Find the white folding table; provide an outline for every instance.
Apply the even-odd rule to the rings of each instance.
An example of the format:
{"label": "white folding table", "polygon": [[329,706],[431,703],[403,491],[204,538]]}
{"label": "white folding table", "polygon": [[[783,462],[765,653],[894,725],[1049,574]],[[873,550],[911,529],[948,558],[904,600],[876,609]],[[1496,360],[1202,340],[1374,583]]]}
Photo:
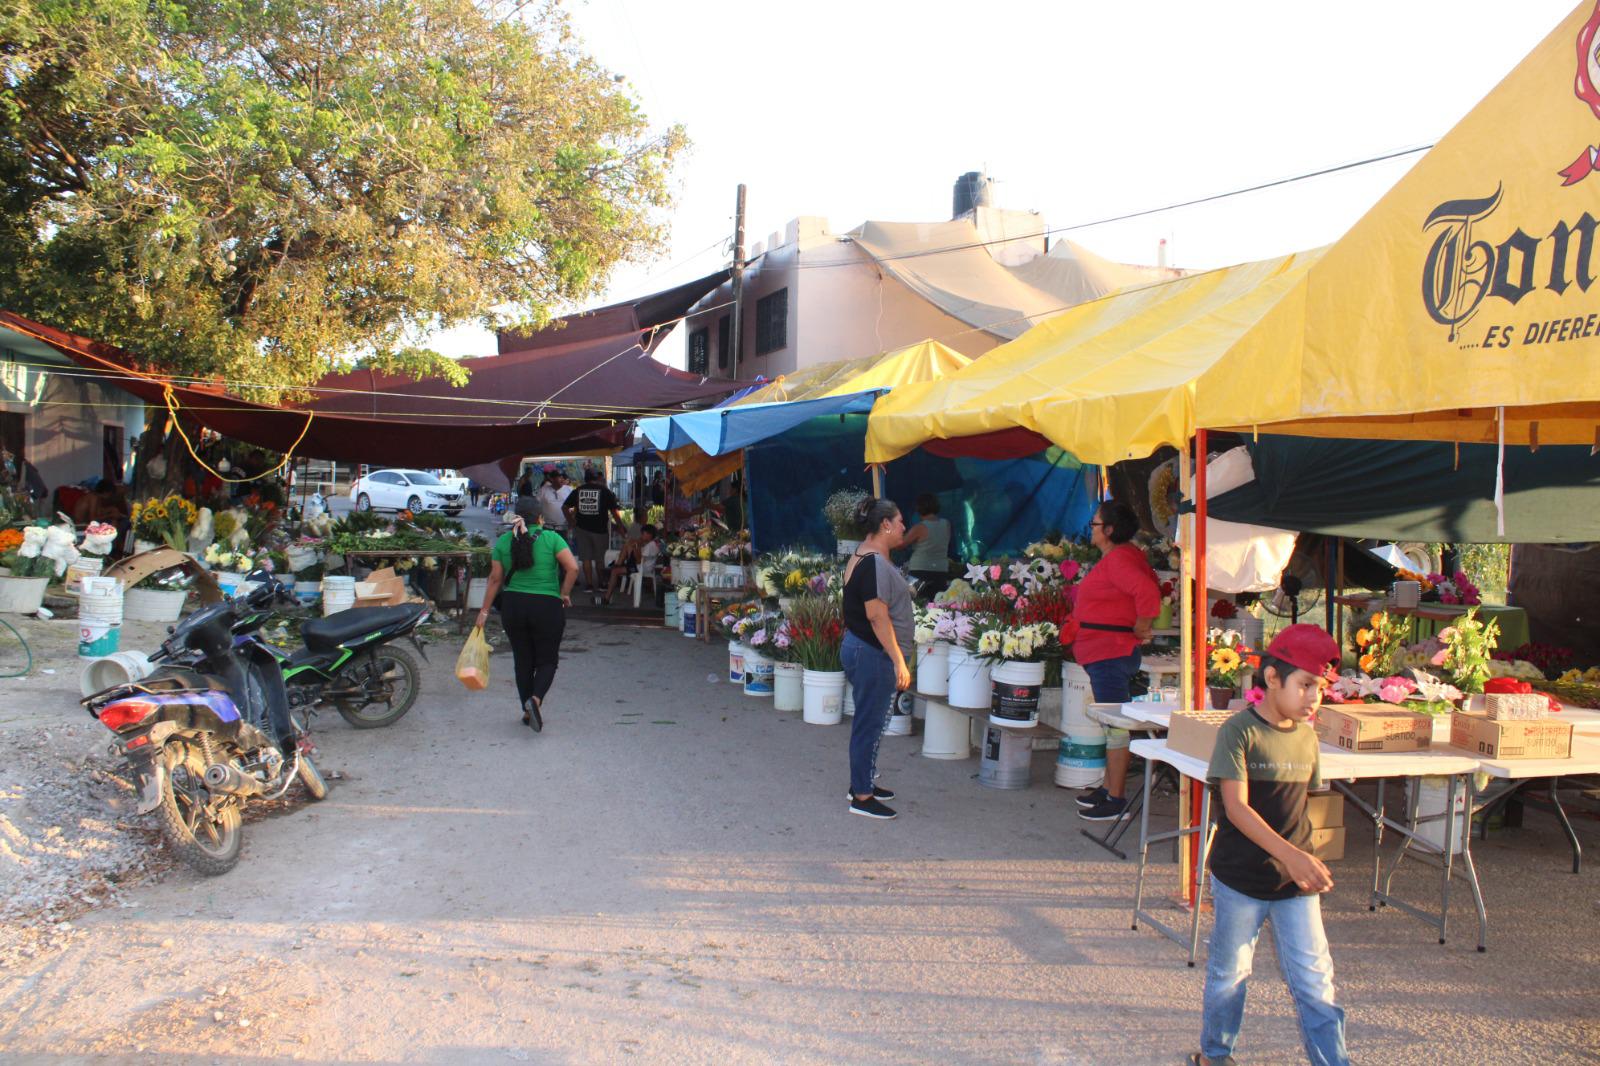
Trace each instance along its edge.
{"label": "white folding table", "polygon": [[[1445,939],[1457,820],[1447,819],[1442,847],[1416,834],[1415,788],[1406,823],[1390,819],[1384,810],[1384,782],[1393,777],[1445,776],[1449,779],[1445,812],[1452,810],[1457,787],[1472,790],[1471,778],[1480,765],[1474,757],[1447,748],[1408,753],[1353,753],[1320,745],[1321,775],[1374,822],[1374,866],[1369,908],[1375,910],[1379,904],[1393,905],[1437,928],[1442,944]],[[1204,875],[1212,836],[1210,788],[1203,788],[1198,824],[1153,835],[1149,833],[1149,802],[1153,763],[1169,764],[1183,776],[1204,783],[1208,767],[1206,761],[1169,749],[1164,739],[1133,740],[1129,748],[1146,760],[1143,802],[1140,818],[1140,854],[1134,905],[1133,929],[1141,919],[1175,942],[1189,946],[1188,965],[1194,966],[1198,952],[1200,917],[1204,895]],[[1150,844],[1199,835],[1198,872],[1188,934],[1172,929],[1143,908],[1143,882]],[[1401,856],[1395,857],[1386,879],[1382,877],[1380,846],[1385,827],[1401,834],[1405,841],[1401,855],[1413,848],[1423,855],[1438,856],[1441,870],[1440,912],[1437,916],[1393,897],[1388,888]],[[1470,852],[1470,833],[1461,842],[1461,853],[1479,919],[1479,950],[1486,948],[1487,918]],[[1379,781],[1378,803],[1370,806],[1353,793],[1346,782],[1373,777]]]}
{"label": "white folding table", "polygon": [[1505,798],[1535,779],[1545,778],[1549,780],[1549,790],[1544,802],[1548,802],[1565,834],[1573,853],[1573,874],[1580,873],[1582,855],[1580,843],[1559,799],[1558,788],[1560,780],[1565,777],[1600,774],[1600,736],[1579,731],[1575,720],[1571,756],[1566,759],[1530,759],[1494,760],[1478,757],[1479,768],[1494,781],[1479,794],[1476,790],[1469,794],[1469,804],[1475,812]]}

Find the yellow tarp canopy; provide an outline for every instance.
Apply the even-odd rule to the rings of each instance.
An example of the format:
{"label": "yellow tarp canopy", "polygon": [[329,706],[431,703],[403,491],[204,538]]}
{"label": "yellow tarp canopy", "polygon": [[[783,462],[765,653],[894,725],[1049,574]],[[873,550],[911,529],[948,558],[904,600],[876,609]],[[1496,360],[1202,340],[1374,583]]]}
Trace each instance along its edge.
{"label": "yellow tarp canopy", "polygon": [[1113,294],[1046,322],[942,382],[901,388],[878,403],[870,416],[866,459],[884,462],[932,438],[967,436],[1020,426],[1038,432],[1086,462],[1109,463],[1187,441],[1198,428],[1255,430],[1302,435],[1494,442],[1502,408],[1507,443],[1600,444],[1600,289],[1589,291],[1600,270],[1596,217],[1600,212],[1600,97],[1600,10],[1583,3],[1341,239],[1329,248]]}
{"label": "yellow tarp canopy", "polygon": [[[893,388],[910,383],[932,380],[957,371],[971,362],[966,356],[936,341],[926,340],[878,356],[820,364],[780,378],[728,405],[734,407],[757,403],[784,402],[846,394],[880,388]],[[694,444],[662,453],[684,492],[698,491],[743,468],[743,451],[712,457]]]}

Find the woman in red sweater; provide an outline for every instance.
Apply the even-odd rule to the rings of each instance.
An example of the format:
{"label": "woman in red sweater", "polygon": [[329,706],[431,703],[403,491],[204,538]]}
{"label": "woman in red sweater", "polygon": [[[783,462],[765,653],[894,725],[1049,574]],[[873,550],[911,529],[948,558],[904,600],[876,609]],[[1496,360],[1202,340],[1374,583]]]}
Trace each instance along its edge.
{"label": "woman in red sweater", "polygon": [[[1150,639],[1160,606],[1160,585],[1143,551],[1131,542],[1138,529],[1138,517],[1127,505],[1108,500],[1102,503],[1091,523],[1091,541],[1103,554],[1078,588],[1073,612],[1080,629],[1074,644],[1074,656],[1090,677],[1095,703],[1122,703],[1131,699],[1130,682],[1140,666],[1140,646]],[[1120,819],[1126,809],[1125,784],[1130,757],[1126,730],[1107,730],[1107,769],[1103,786],[1076,796],[1082,818],[1096,822]]]}

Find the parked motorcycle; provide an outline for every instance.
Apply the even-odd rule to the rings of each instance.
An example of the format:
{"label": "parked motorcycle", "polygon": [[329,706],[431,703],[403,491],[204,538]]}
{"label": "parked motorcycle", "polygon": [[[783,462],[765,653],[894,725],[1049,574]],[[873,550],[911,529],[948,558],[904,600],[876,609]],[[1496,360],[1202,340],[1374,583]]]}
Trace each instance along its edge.
{"label": "parked motorcycle", "polygon": [[328,790],[312,759],[310,741],[293,724],[276,655],[254,634],[276,603],[293,597],[269,578],[246,597],[203,607],[176,625],[151,659],[156,668],[142,680],[114,686],[85,698],[81,704],[116,736],[111,749],[128,759],[139,795],[138,813],[157,812],[162,835],[174,853],[201,873],[218,876],[236,866],[242,845],[242,809],[251,798],[278,799],[298,777],[315,800],[323,798]]}
{"label": "parked motorcycle", "polygon": [[404,604],[391,607],[354,608],[303,623],[300,630],[304,646],[290,655],[268,648],[278,661],[284,680],[289,708],[310,713],[329,703],[356,729],[370,729],[393,725],[413,707],[421,688],[421,670],[414,656],[392,642],[407,638],[425,660],[426,654],[415,630],[429,617],[430,608],[422,604]]}

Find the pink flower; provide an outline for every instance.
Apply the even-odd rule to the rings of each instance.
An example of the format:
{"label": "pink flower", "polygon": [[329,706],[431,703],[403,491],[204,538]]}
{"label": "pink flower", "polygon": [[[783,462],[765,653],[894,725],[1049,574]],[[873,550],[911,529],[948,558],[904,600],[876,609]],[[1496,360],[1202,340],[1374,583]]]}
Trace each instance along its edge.
{"label": "pink flower", "polygon": [[1455,605],[1460,603],[1460,597],[1453,593],[1447,591],[1440,593],[1440,603]]}
{"label": "pink flower", "polygon": [[993,580],[997,580],[1001,577],[1002,569],[998,564],[990,566],[990,578]]}
{"label": "pink flower", "polygon": [[1010,583],[1006,583],[1000,588],[1001,593],[1009,599],[1015,599],[1018,595],[1018,591],[1016,587]]}
{"label": "pink flower", "polygon": [[1431,665],[1438,667],[1444,666],[1449,655],[1449,648],[1442,648],[1429,659]]}
{"label": "pink flower", "polygon": [[1263,702],[1266,694],[1264,690],[1258,686],[1253,686],[1245,692],[1244,697],[1247,702],[1252,705],[1258,705]]}
{"label": "pink flower", "polygon": [[1021,611],[1027,609],[1029,602],[1028,598],[1025,596],[1017,598],[1014,605],[1017,610]]}
{"label": "pink flower", "polygon": [[1379,697],[1386,703],[1399,703],[1416,690],[1417,686],[1407,678],[1396,676],[1383,679],[1378,690]]}
{"label": "pink flower", "polygon": [[1071,581],[1078,575],[1081,569],[1080,563],[1075,560],[1067,560],[1060,563],[1060,571],[1064,580]]}
{"label": "pink flower", "polygon": [[1437,636],[1440,641],[1447,643],[1457,637],[1458,631],[1456,627],[1450,626],[1439,632]]}

